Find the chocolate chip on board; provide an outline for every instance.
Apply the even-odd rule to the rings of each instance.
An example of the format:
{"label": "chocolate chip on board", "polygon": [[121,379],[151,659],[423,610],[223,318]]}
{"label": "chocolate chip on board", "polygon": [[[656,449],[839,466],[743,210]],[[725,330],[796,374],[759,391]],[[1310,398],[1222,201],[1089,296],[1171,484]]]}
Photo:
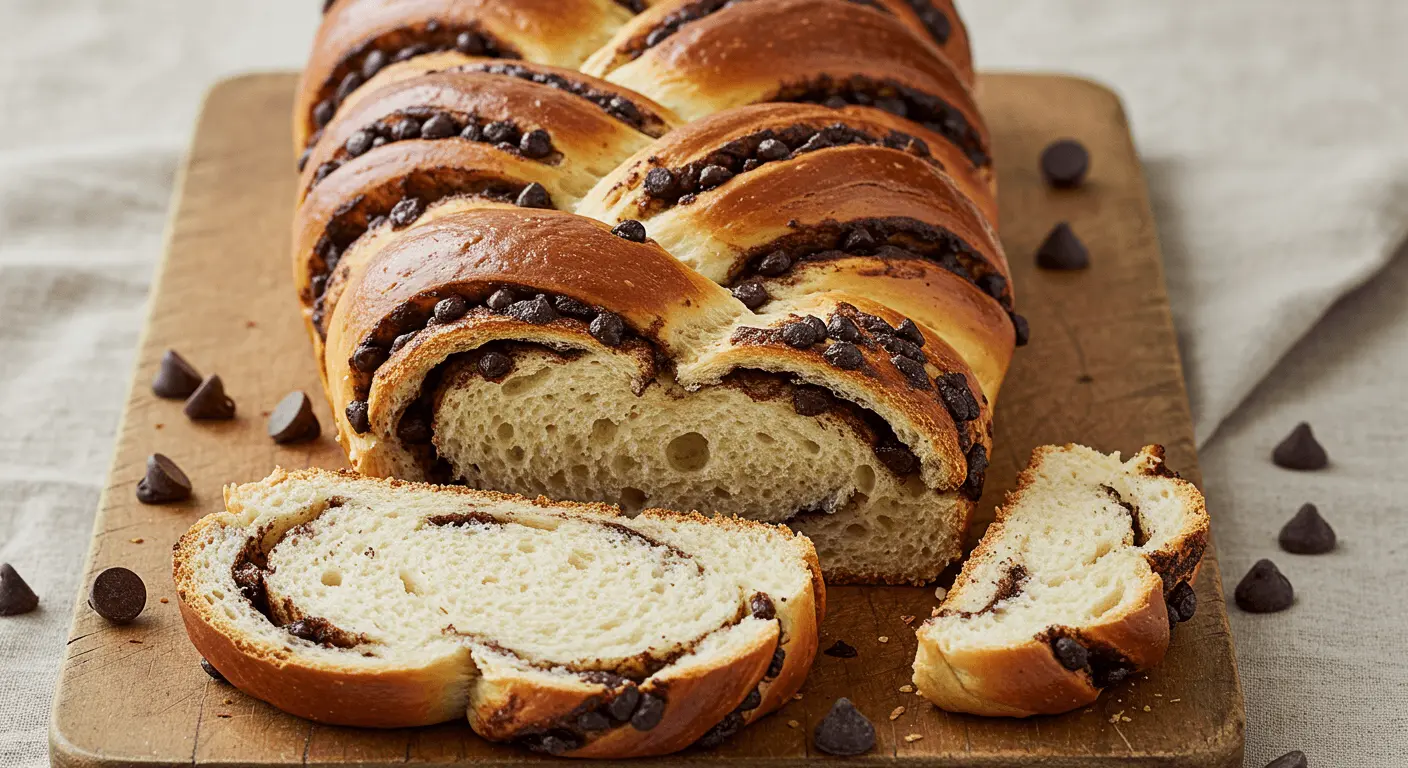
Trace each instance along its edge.
{"label": "chocolate chip on board", "polygon": [[1059,663],[1066,669],[1072,671],[1083,669],[1089,664],[1089,652],[1082,644],[1068,637],[1059,637],[1052,644],[1052,651]]}
{"label": "chocolate chip on board", "polygon": [[1272,454],[1273,462],[1280,467],[1297,470],[1318,470],[1328,465],[1328,457],[1325,450],[1315,438],[1310,425],[1306,422],[1300,422],[1294,430],[1275,447]]}
{"label": "chocolate chip on board", "polygon": [[1193,588],[1185,581],[1177,584],[1169,593],[1166,598],[1166,604],[1171,624],[1188,621],[1195,615],[1197,606],[1197,596]]}
{"label": "chocolate chip on board", "polygon": [[824,654],[836,658],[854,658],[858,656],[858,651],[852,646],[842,640],[837,639],[833,644],[823,651]]}
{"label": "chocolate chip on board", "polygon": [[1267,559],[1262,559],[1253,565],[1237,586],[1234,592],[1235,601],[1242,610],[1252,613],[1270,613],[1282,611],[1290,607],[1294,601],[1294,591],[1290,582],[1279,570],[1273,562]]}
{"label": "chocolate chip on board", "polygon": [[1266,765],[1265,768],[1309,768],[1308,758],[1303,752],[1296,750],[1282,755]]}
{"label": "chocolate chip on board", "polygon": [[1084,179],[1088,171],[1090,158],[1087,150],[1080,142],[1070,139],[1064,139],[1052,143],[1045,148],[1040,157],[1040,164],[1043,176],[1050,185],[1057,188],[1070,188],[1078,186]]}
{"label": "chocolate chip on board", "polygon": [[848,698],[842,697],[835,702],[828,713],[818,724],[813,732],[813,741],[816,747],[827,754],[842,756],[851,756],[863,754],[874,747],[876,736],[874,726],[863,714],[859,712]]}
{"label": "chocolate chip on board", "polygon": [[226,420],[234,418],[236,407],[234,401],[225,394],[222,381],[218,375],[212,375],[203,380],[186,401],[182,411],[192,420]]}
{"label": "chocolate chip on board", "polygon": [[28,613],[36,609],[40,599],[9,563],[0,563],[0,616],[10,616]]}
{"label": "chocolate chip on board", "polygon": [[213,679],[218,682],[227,682],[226,678],[207,659],[202,658],[200,665],[202,669]]}
{"label": "chocolate chip on board", "polygon": [[141,578],[131,570],[121,567],[110,567],[100,572],[95,578],[89,590],[88,604],[96,613],[113,623],[121,624],[130,622],[140,614],[145,606],[147,594],[145,585]]}
{"label": "chocolate chip on board", "polygon": [[1015,346],[1020,347],[1026,346],[1029,342],[1030,338],[1030,328],[1027,319],[1021,315],[1014,313],[1009,315],[1014,327],[1014,340]]}
{"label": "chocolate chip on board", "polygon": [[303,391],[296,391],[288,394],[277,404],[271,413],[268,422],[268,434],[277,443],[282,444],[306,441],[316,439],[322,430],[314,412],[311,399]]}
{"label": "chocolate chip on board", "polygon": [[152,382],[153,393],[162,398],[175,399],[184,399],[193,393],[200,385],[202,378],[198,371],[175,350],[167,349],[161,360],[158,371]]}
{"label": "chocolate chip on board", "polygon": [[181,501],[190,497],[193,485],[183,471],[171,459],[157,452],[147,457],[145,475],[137,485],[136,496],[139,501],[145,504],[158,504]]}
{"label": "chocolate chip on board", "polygon": [[1336,535],[1333,529],[1321,515],[1314,504],[1305,503],[1297,513],[1280,531],[1278,540],[1282,549],[1288,552],[1299,554],[1321,554],[1334,550],[1336,543]]}
{"label": "chocolate chip on board", "polygon": [[1084,269],[1089,266],[1089,251],[1076,235],[1068,223],[1063,221],[1056,224],[1039,247],[1036,254],[1036,263],[1042,269],[1066,271]]}

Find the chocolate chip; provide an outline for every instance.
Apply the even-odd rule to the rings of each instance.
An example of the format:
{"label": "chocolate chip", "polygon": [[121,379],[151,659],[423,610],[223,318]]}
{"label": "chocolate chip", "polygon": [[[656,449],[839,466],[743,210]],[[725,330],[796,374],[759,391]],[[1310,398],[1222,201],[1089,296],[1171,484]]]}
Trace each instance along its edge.
{"label": "chocolate chip", "polygon": [[446,324],[456,321],[465,315],[469,308],[468,302],[460,296],[450,296],[437,302],[433,309],[433,316],[436,323],[441,324]]}
{"label": "chocolate chip", "polygon": [[1303,752],[1296,750],[1282,755],[1266,765],[1265,768],[1309,768],[1308,758]]}
{"label": "chocolate chip", "polygon": [[460,137],[467,140],[476,142],[482,140],[482,128],[472,120],[460,131]]}
{"label": "chocolate chip", "polygon": [[345,415],[352,429],[358,434],[364,434],[370,430],[368,402],[360,400],[356,400],[348,403],[345,409]]}
{"label": "chocolate chip", "polygon": [[161,454],[152,454],[147,458],[144,478],[137,485],[136,496],[139,501],[145,504],[158,504],[182,501],[191,496],[192,485],[188,477],[172,460]]}
{"label": "chocolate chip", "polygon": [[751,711],[761,706],[762,700],[762,696],[759,689],[755,687],[738,706],[737,710],[741,712]]}
{"label": "chocolate chip", "polygon": [[890,359],[891,363],[902,373],[912,388],[928,391],[932,386],[923,364],[909,358],[894,354]]}
{"label": "chocolate chip", "polygon": [[784,342],[790,346],[797,348],[806,348],[818,343],[825,338],[825,332],[818,333],[813,325],[804,321],[796,321],[783,326],[781,335]]}
{"label": "chocolate chip", "polygon": [[1014,327],[1014,340],[1015,346],[1020,347],[1026,346],[1029,342],[1030,336],[1029,324],[1025,317],[1015,313],[1011,313],[1010,318]]}
{"label": "chocolate chip", "polygon": [[851,319],[839,314],[833,314],[826,327],[828,336],[834,340],[854,343],[859,341],[861,337],[859,329]]}
{"label": "chocolate chip", "polygon": [[931,6],[921,11],[921,20],[925,25],[933,39],[942,46],[949,40],[952,30],[951,22],[943,12]]}
{"label": "chocolate chip", "polygon": [[303,391],[296,391],[288,394],[279,402],[270,414],[267,428],[269,436],[277,443],[281,444],[305,441],[315,439],[319,436],[321,430],[310,399]]}
{"label": "chocolate chip", "polygon": [[802,317],[802,321],[810,326],[819,341],[826,339],[828,334],[827,326],[820,318],[810,315]]}
{"label": "chocolate chip", "polygon": [[388,220],[387,216],[383,215],[379,215],[370,220],[367,225],[368,230],[374,230],[386,224]]}
{"label": "chocolate chip", "polygon": [[1320,514],[1315,504],[1307,503],[1302,506],[1294,517],[1281,529],[1278,540],[1282,549],[1288,552],[1299,554],[1322,554],[1333,550],[1336,545],[1336,534],[1329,524]]}
{"label": "chocolate chip", "polygon": [[979,444],[971,447],[966,456],[967,472],[964,485],[959,490],[969,498],[976,501],[981,497],[985,481],[985,471],[989,465],[989,461],[986,448]]}
{"label": "chocolate chip", "polygon": [[1273,562],[1267,559],[1263,559],[1254,564],[1235,589],[1234,596],[1237,605],[1245,611],[1252,613],[1265,613],[1278,612],[1289,608],[1294,600],[1294,591],[1290,582],[1279,570]]}
{"label": "chocolate chip", "polygon": [[876,736],[874,727],[866,717],[858,711],[849,699],[842,697],[835,702],[828,713],[818,724],[813,732],[813,742],[818,749],[828,754],[843,756],[853,756],[866,753],[874,747]]}
{"label": "chocolate chip", "polygon": [[822,102],[823,106],[834,109],[839,109],[850,105],[841,95],[830,95]]}
{"label": "chocolate chip", "polygon": [[607,716],[597,711],[588,711],[579,715],[576,721],[577,727],[584,732],[594,732],[604,730],[611,726],[611,722]]}
{"label": "chocolate chip", "polygon": [[550,198],[547,191],[543,185],[537,182],[532,182],[521,191],[515,202],[516,206],[527,208],[551,208]]}
{"label": "chocolate chip", "polygon": [[430,51],[429,46],[424,44],[415,44],[404,47],[397,51],[393,57],[393,61],[399,62],[408,60],[421,55]]}
{"label": "chocolate chip", "polygon": [[161,359],[158,371],[152,382],[152,390],[157,396],[170,399],[182,399],[188,397],[200,386],[202,378],[198,371],[175,350],[168,349]]}
{"label": "chocolate chip", "polygon": [[937,377],[936,382],[940,396],[954,421],[959,424],[977,419],[981,414],[980,407],[969,386],[965,375],[958,372],[950,372]]}
{"label": "chocolate chip", "polygon": [[1284,468],[1298,470],[1318,470],[1328,465],[1328,458],[1324,449],[1315,438],[1310,425],[1302,421],[1294,430],[1275,447],[1272,457],[1275,464]]}
{"label": "chocolate chip", "polygon": [[1068,637],[1059,637],[1052,644],[1053,654],[1061,665],[1066,669],[1072,671],[1084,669],[1089,661],[1089,652],[1082,644]]}
{"label": "chocolate chip", "polygon": [[313,182],[316,183],[321,181],[329,175],[339,167],[338,163],[334,161],[329,161],[319,165],[315,171],[313,177]]}
{"label": "chocolate chip", "polygon": [[566,731],[555,731],[551,733],[541,735],[536,741],[527,743],[528,748],[532,751],[544,753],[555,756],[559,756],[580,747],[582,742],[579,736]]}
{"label": "chocolate chip", "polygon": [[596,317],[598,313],[596,309],[580,301],[564,295],[557,295],[552,298],[552,302],[556,310],[563,315],[587,321]]}
{"label": "chocolate chip", "polygon": [[823,352],[823,358],[832,365],[843,370],[853,370],[861,368],[865,362],[864,357],[859,348],[853,343],[842,341],[836,341],[829,345]]}
{"label": "chocolate chip", "polygon": [[643,184],[645,191],[650,195],[656,197],[663,197],[669,194],[674,190],[676,181],[675,176],[671,171],[665,168],[656,167],[651,169],[646,175]]}
{"label": "chocolate chip", "polygon": [[40,599],[9,563],[0,563],[0,616],[10,616],[28,613],[36,609]]}
{"label": "chocolate chip", "polygon": [[403,415],[397,428],[397,436],[404,444],[421,445],[431,442],[433,435],[431,426],[423,416],[418,415],[408,412]]}
{"label": "chocolate chip", "polygon": [[1186,581],[1177,584],[1169,593],[1166,598],[1166,602],[1171,624],[1190,620],[1195,615],[1197,606],[1197,598],[1196,593]]}
{"label": "chocolate chip", "polygon": [[896,475],[905,476],[916,470],[919,466],[918,457],[907,447],[899,443],[887,443],[875,447],[874,451],[880,462]]}
{"label": "chocolate chip", "polygon": [[497,311],[501,311],[505,310],[518,299],[515,294],[511,289],[504,288],[497,290],[488,297],[485,304],[491,309]]}
{"label": "chocolate chip", "polygon": [[842,640],[837,639],[833,644],[823,651],[824,654],[832,657],[848,659],[858,657],[858,651],[853,647]]}
{"label": "chocolate chip", "polygon": [[316,127],[321,128],[327,125],[331,120],[335,113],[335,106],[332,101],[324,99],[317,104],[313,111],[313,119]]}
{"label": "chocolate chip", "polygon": [[976,284],[978,288],[988,295],[995,299],[1001,301],[1006,285],[1007,281],[1002,275],[995,273],[989,273],[977,279]]}
{"label": "chocolate chip", "polygon": [[640,702],[630,720],[632,727],[640,731],[649,731],[658,725],[663,717],[666,702],[663,698],[653,693],[643,692],[640,696]]}
{"label": "chocolate chip", "polygon": [[922,333],[914,322],[910,318],[905,318],[895,331],[895,335],[913,344],[918,347],[923,347],[925,343],[925,339]]}
{"label": "chocolate chip", "polygon": [[775,651],[768,667],[764,674],[764,679],[774,679],[780,675],[785,664],[786,654],[783,648],[777,647]]}
{"label": "chocolate chip", "polygon": [[592,320],[588,328],[590,334],[596,339],[605,345],[613,347],[618,346],[622,343],[625,331],[625,326],[621,317],[614,313],[603,311]]}
{"label": "chocolate chip", "polygon": [[364,83],[364,79],[359,72],[349,72],[340,83],[336,92],[336,97],[338,102],[343,102],[357,89]]}
{"label": "chocolate chip", "polygon": [[700,749],[712,749],[720,746],[739,731],[744,726],[744,719],[739,711],[732,711],[702,735],[693,745]]}
{"label": "chocolate chip", "polygon": [[[630,123],[639,123],[641,115],[635,104],[618,96],[612,96],[606,105],[607,111],[619,118]],[[633,4],[640,4],[642,0],[632,0]]]}
{"label": "chocolate chip", "polygon": [[753,617],[764,620],[773,620],[776,616],[775,607],[772,601],[768,595],[764,593],[755,593],[750,599],[749,606]]}
{"label": "chocolate chip", "polygon": [[513,361],[511,357],[500,352],[490,351],[480,355],[477,364],[478,371],[487,379],[496,380],[506,375],[512,369]]}
{"label": "chocolate chip", "polygon": [[778,276],[790,269],[793,263],[792,259],[785,251],[775,251],[765,256],[757,265],[756,270],[759,274],[770,276]]}
{"label": "chocolate chip", "polygon": [[227,420],[234,418],[236,407],[234,401],[225,394],[222,381],[218,375],[211,375],[202,381],[186,401],[182,411],[190,418],[200,420]]}
{"label": "chocolate chip", "polygon": [[619,223],[611,230],[614,235],[633,242],[640,243],[646,242],[647,234],[645,226],[640,221],[628,219]]}
{"label": "chocolate chip", "polygon": [[792,401],[795,412],[803,416],[815,416],[830,410],[831,406],[831,398],[829,392],[819,387],[807,385],[800,385],[793,389]]}
{"label": "chocolate chip", "polygon": [[417,332],[412,331],[397,336],[393,341],[389,349],[389,354],[394,354],[407,345],[415,336]]}
{"label": "chocolate chip", "polygon": [[220,671],[215,668],[213,664],[203,657],[199,666],[215,681],[224,683],[228,682]]}
{"label": "chocolate chip", "polygon": [[421,134],[421,125],[419,121],[413,118],[407,117],[403,117],[392,125],[390,133],[392,141],[404,141],[418,138]]}
{"label": "chocolate chip", "polygon": [[350,136],[344,145],[346,152],[352,157],[357,157],[364,154],[372,148],[372,144],[376,136],[368,130],[359,130]]}
{"label": "chocolate chip", "polygon": [[484,137],[487,141],[496,143],[501,142],[516,143],[519,139],[519,130],[512,121],[496,121],[488,124],[483,130]]}
{"label": "chocolate chip", "polygon": [[507,310],[508,314],[516,319],[533,324],[542,325],[557,319],[558,313],[544,294],[540,294],[532,299],[518,301],[510,305]]}
{"label": "chocolate chip", "polygon": [[447,113],[439,112],[427,120],[421,127],[421,138],[433,140],[447,138],[456,135],[460,129],[455,119]]}
{"label": "chocolate chip", "polygon": [[766,290],[760,283],[748,282],[735,286],[731,291],[732,295],[751,310],[756,310],[768,301],[770,297]]}
{"label": "chocolate chip", "polygon": [[1088,250],[1075,234],[1067,222],[1060,222],[1051,231],[1037,250],[1036,263],[1040,268],[1052,270],[1077,270],[1086,268],[1089,264]]}
{"label": "chocolate chip", "polygon": [[355,348],[350,359],[351,366],[354,370],[364,373],[372,373],[389,357],[386,350],[369,342],[364,342]]}
{"label": "chocolate chip", "polygon": [[920,347],[895,335],[884,334],[876,336],[876,340],[885,350],[897,355],[908,358],[919,363],[927,362],[927,357]]}
{"label": "chocolate chip", "polygon": [[1084,146],[1075,140],[1063,139],[1052,143],[1043,150],[1040,159],[1041,172],[1049,185],[1059,188],[1069,188],[1077,186],[1084,180],[1089,167],[1089,155]]}
{"label": "chocolate chip", "polygon": [[755,157],[766,162],[781,160],[788,157],[791,153],[787,145],[778,140],[769,138],[761,141],[755,153]]}
{"label": "chocolate chip", "polygon": [[841,248],[848,252],[854,252],[869,251],[875,248],[877,244],[876,240],[869,231],[863,228],[859,228],[850,232],[846,237]]}
{"label": "chocolate chip", "polygon": [[535,129],[523,135],[519,142],[519,150],[527,158],[538,159],[548,156],[553,150],[550,134],[542,129]]}
{"label": "chocolate chip", "polygon": [[424,206],[421,200],[415,197],[402,198],[392,209],[389,218],[394,229],[401,229],[411,225],[423,212]]}
{"label": "chocolate chip", "polygon": [[720,185],[733,178],[734,173],[725,167],[717,165],[708,165],[700,171],[699,184],[701,189],[711,189]]}
{"label": "chocolate chip", "polygon": [[631,719],[639,703],[641,695],[637,687],[630,683],[606,705],[606,712],[616,721],[623,722]]}
{"label": "chocolate chip", "polygon": [[145,585],[140,577],[131,570],[121,567],[110,567],[100,572],[95,578],[90,588],[88,599],[89,606],[102,617],[116,624],[125,624],[137,618],[145,606],[147,594]]}
{"label": "chocolate chip", "polygon": [[386,55],[382,50],[373,49],[364,60],[361,69],[361,73],[365,79],[370,79],[388,64]]}
{"label": "chocolate chip", "polygon": [[458,34],[455,41],[455,48],[462,53],[469,55],[479,55],[483,53],[485,49],[483,38],[471,31],[466,31]]}
{"label": "chocolate chip", "polygon": [[301,152],[296,162],[296,168],[299,173],[303,172],[312,153],[312,147],[308,147]]}
{"label": "chocolate chip", "polygon": [[860,326],[870,333],[876,335],[893,335],[895,331],[884,319],[874,315],[862,313],[858,315],[857,319]]}
{"label": "chocolate chip", "polygon": [[1119,663],[1107,666],[1092,667],[1092,681],[1096,687],[1105,688],[1119,683],[1126,679],[1131,672],[1131,668]]}

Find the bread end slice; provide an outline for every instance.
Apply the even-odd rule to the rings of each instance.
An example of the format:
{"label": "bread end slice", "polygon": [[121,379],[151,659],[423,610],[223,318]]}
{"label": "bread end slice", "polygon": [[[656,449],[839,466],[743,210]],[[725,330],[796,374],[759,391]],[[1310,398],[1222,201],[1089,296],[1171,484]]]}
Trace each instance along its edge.
{"label": "bread end slice", "polygon": [[176,544],[173,568],[180,609],[192,642],[211,664],[238,688],[295,715],[330,724],[388,728],[427,725],[466,716],[475,731],[492,740],[514,742],[538,751],[584,757],[623,757],[664,754],[727,735],[784,704],[799,687],[814,657],[825,594],[811,543],[785,528],[732,519],[649,509],[633,520],[604,505],[572,504],[309,469],[275,472],[263,481],[225,488],[226,511],[203,518]]}
{"label": "bread end slice", "polygon": [[1078,445],[1039,447],[935,615],[920,628],[913,678],[920,693],[942,709],[982,715],[1019,717],[1066,712],[1094,701],[1101,689],[1162,661],[1174,622],[1190,618],[1190,587],[1207,543],[1209,520],[1201,493],[1166,467],[1162,446],[1148,445],[1128,461]]}

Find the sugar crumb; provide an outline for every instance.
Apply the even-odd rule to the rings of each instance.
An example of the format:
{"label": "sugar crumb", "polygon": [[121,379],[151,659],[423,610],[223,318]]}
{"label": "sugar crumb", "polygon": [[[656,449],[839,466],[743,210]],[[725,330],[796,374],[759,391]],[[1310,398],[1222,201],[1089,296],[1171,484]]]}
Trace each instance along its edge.
{"label": "sugar crumb", "polygon": [[883,644],[888,643],[890,638],[887,636],[879,636],[877,641]]}
{"label": "sugar crumb", "polygon": [[903,738],[906,743],[912,743],[922,739],[924,735],[916,733],[910,733]]}
{"label": "sugar crumb", "polygon": [[915,689],[912,685],[907,684],[900,687],[899,691],[903,693],[913,693]]}
{"label": "sugar crumb", "polygon": [[795,729],[800,726],[800,722],[794,719],[787,722],[787,727]]}
{"label": "sugar crumb", "polygon": [[897,719],[905,713],[906,709],[905,707],[901,705],[892,710],[889,716],[889,720],[893,721]]}

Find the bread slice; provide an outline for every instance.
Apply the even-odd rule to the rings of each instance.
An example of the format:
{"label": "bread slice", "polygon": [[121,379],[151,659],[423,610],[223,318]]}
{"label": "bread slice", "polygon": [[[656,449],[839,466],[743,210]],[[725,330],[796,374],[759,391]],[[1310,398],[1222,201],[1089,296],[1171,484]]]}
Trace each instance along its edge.
{"label": "bread slice", "polygon": [[325,723],[386,728],[433,724],[465,716],[481,736],[555,754],[597,757],[657,755],[682,749],[705,737],[710,744],[784,704],[800,686],[814,656],[825,594],[812,545],[781,526],[649,509],[631,520],[602,505],[570,504],[309,469],[275,472],[263,481],[225,488],[226,511],[205,517],[183,536],[175,550],[174,575],[187,632],[200,652],[235,686],[292,714]]}
{"label": "bread slice", "polygon": [[1165,467],[1162,446],[1147,446],[1127,462],[1080,445],[1040,447],[938,610],[920,629],[913,678],[920,692],[940,708],[956,712],[1015,717],[1066,712],[1094,701],[1102,688],[1163,660],[1173,623],[1191,618],[1196,602],[1190,587],[1208,539],[1208,517],[1200,491]]}

